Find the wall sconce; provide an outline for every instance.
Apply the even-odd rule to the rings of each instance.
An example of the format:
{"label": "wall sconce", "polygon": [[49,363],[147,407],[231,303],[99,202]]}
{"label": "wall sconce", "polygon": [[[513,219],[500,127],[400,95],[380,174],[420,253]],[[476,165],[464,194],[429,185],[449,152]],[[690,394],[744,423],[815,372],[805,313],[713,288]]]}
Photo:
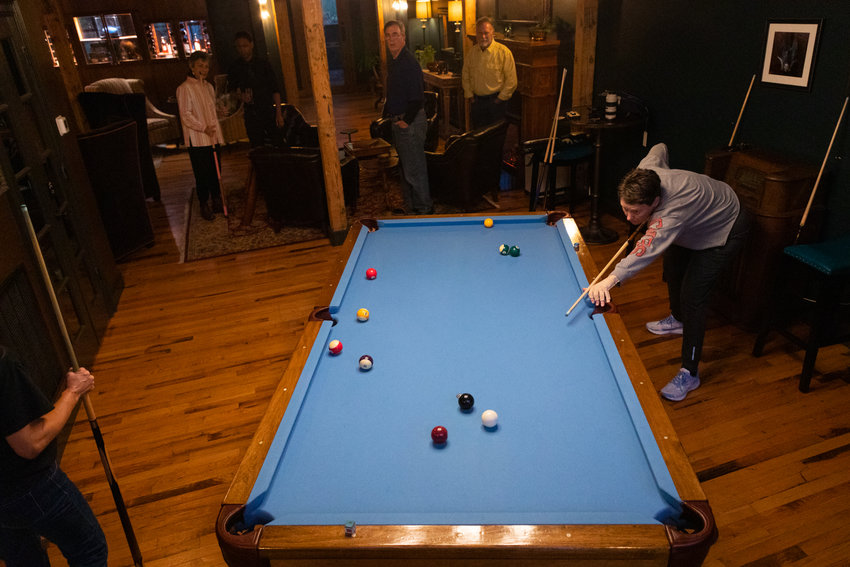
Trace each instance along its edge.
{"label": "wall sconce", "polygon": [[270,17],[270,14],[267,8],[267,6],[268,0],[258,0],[258,2],[261,8],[260,11],[261,17],[264,21]]}
{"label": "wall sconce", "polygon": [[448,21],[454,22],[455,28],[455,32],[459,34],[461,26],[463,17],[463,11],[462,0],[450,0],[448,3]]}
{"label": "wall sconce", "polygon": [[408,3],[404,0],[393,0],[392,5],[393,10],[396,12],[406,11],[408,8]]}

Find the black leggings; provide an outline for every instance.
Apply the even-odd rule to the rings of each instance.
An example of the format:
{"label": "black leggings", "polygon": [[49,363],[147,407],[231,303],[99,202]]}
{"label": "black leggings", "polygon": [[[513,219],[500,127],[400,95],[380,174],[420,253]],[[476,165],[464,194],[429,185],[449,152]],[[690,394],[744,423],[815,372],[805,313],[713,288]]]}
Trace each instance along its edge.
{"label": "black leggings", "polygon": [[219,175],[216,169],[216,158],[218,162],[220,168],[220,145],[213,146],[189,146],[188,151],[192,168],[195,178],[197,195],[200,203],[206,203],[211,197],[215,199],[220,199],[221,195],[219,183]]}
{"label": "black leggings", "polygon": [[663,257],[663,277],[668,287],[670,305],[673,316],[683,323],[682,352],[682,366],[693,375],[697,374],[705,332],[707,312],[712,290],[723,271],[739,252],[749,232],[750,222],[750,215],[742,205],[738,217],[732,227],[724,245],[702,250],[693,250],[673,245],[666,250]]}

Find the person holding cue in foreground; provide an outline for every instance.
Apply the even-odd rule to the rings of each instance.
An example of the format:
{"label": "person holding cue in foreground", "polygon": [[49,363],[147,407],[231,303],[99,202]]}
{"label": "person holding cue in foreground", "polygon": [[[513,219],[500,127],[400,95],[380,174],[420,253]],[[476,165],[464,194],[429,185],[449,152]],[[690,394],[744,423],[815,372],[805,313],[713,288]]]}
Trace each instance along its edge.
{"label": "person holding cue in foreground", "polygon": [[712,290],[722,272],[739,251],[749,231],[749,217],[730,185],[702,174],[669,168],[667,146],[657,143],[637,166],[623,178],[618,188],[620,204],[627,219],[633,225],[647,224],[646,232],[629,255],[617,263],[610,275],[589,287],[586,295],[595,306],[604,306],[611,300],[610,289],[629,279],[663,253],[663,277],[668,287],[671,314],[662,320],[646,323],[647,330],[655,334],[682,334],[682,366],[676,375],[661,391],[662,397],[679,402],[700,385],[698,370],[704,336],[707,310]]}

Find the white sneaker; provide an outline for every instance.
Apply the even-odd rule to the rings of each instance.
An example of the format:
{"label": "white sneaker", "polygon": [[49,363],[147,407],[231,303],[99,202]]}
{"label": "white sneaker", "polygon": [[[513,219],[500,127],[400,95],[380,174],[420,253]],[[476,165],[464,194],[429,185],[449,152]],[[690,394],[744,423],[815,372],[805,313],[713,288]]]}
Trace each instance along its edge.
{"label": "white sneaker", "polygon": [[700,386],[700,381],[698,375],[694,376],[685,368],[681,368],[677,374],[665,387],[661,389],[661,395],[665,398],[672,401],[683,401],[689,392],[696,389]]}
{"label": "white sneaker", "polygon": [[683,323],[679,321],[671,314],[666,318],[659,321],[655,321],[646,323],[646,328],[652,333],[660,335],[673,334],[683,334]]}

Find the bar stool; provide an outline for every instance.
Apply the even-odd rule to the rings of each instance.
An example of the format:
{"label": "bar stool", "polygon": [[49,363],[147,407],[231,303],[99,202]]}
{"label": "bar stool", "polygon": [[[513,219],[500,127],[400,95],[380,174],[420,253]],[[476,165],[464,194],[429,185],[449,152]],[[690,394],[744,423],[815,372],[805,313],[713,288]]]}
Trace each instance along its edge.
{"label": "bar stool", "polygon": [[[584,163],[588,169],[595,152],[594,146],[586,135],[569,135],[557,139],[548,174],[548,182],[544,192],[544,208],[548,210],[553,207],[556,194],[557,171],[559,167],[570,167],[570,182],[568,195],[569,211],[572,214],[575,201],[578,196],[577,189],[577,168]],[[535,211],[540,197],[538,193],[538,179],[540,163],[544,161],[548,139],[523,141],[522,146],[525,155],[531,155],[532,170],[529,207],[529,211]]]}
{"label": "bar stool", "polygon": [[[799,391],[808,392],[819,348],[839,343],[850,339],[846,329],[840,329],[838,323],[842,320],[838,315],[841,304],[841,294],[850,281],[850,234],[843,237],[815,244],[787,246],[784,250],[784,264],[788,269],[784,276],[777,282],[773,307],[767,317],[757,337],[753,350],[753,356],[760,356],[770,331],[775,330],[806,351],[799,383]],[[811,283],[814,293],[808,320],[809,330],[807,339],[803,340],[786,328],[790,296],[789,283],[793,275],[799,275],[805,281]]]}

